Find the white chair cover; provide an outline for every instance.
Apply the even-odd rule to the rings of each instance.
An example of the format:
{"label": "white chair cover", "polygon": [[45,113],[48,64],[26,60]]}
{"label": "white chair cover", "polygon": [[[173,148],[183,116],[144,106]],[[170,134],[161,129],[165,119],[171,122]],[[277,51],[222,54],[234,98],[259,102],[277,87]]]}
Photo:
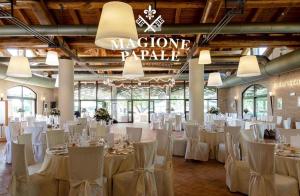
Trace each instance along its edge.
{"label": "white chair cover", "polygon": [[208,161],[209,155],[209,145],[206,143],[200,141],[200,134],[199,127],[198,125],[190,124],[186,124],[185,129],[187,141],[186,153],[185,154],[185,159],[190,159],[204,161]]}
{"label": "white chair cover", "polygon": [[295,122],[295,125],[296,129],[300,129],[300,122]]}
{"label": "white chair cover", "polygon": [[286,118],[288,119],[283,121],[283,125],[284,129],[291,129],[291,118]]}
{"label": "white chair cover", "polygon": [[83,125],[77,124],[74,125],[70,124],[69,123],[68,128],[70,135],[75,136],[75,135],[80,136],[82,135],[83,129]]}
{"label": "white chair cover", "polygon": [[281,126],[282,122],[282,116],[277,116],[276,120],[276,124],[277,126]]}
{"label": "white chair cover", "polygon": [[89,129],[90,135],[93,135],[99,138],[100,137],[104,137],[108,134],[110,130],[109,131],[109,126],[100,124],[97,124],[96,126]]}
{"label": "white chair cover", "polygon": [[274,157],[275,145],[262,143],[257,143],[248,141],[247,145],[248,147],[248,155],[249,165],[251,172],[249,183],[249,196],[274,196],[272,195],[280,196],[284,195],[295,196],[299,196],[298,184],[297,180],[291,177],[279,175],[275,173]]}
{"label": "white chair cover", "polygon": [[[69,173],[70,189],[69,196],[76,196],[74,195],[83,196],[91,196],[95,195],[104,196],[103,178],[104,152],[103,145],[98,147],[73,147],[69,148]],[[84,162],[84,168],[82,163]]]}
{"label": "white chair cover", "polygon": [[34,123],[34,127],[42,127],[44,131],[47,131],[47,122],[45,121],[35,121]]}
{"label": "white chair cover", "polygon": [[182,116],[180,114],[176,114],[178,115],[175,115],[175,131],[181,131],[182,129]]}
{"label": "white chair cover", "polygon": [[155,176],[158,195],[159,196],[172,196],[174,195],[173,184],[173,175],[172,154],[172,136],[170,136],[166,130],[157,130],[156,138],[157,140],[157,152],[155,168]]}
{"label": "white chair cover", "polygon": [[43,136],[42,136],[44,129],[43,127],[28,127],[25,131],[25,133],[31,133],[32,135],[32,140],[34,156],[36,161],[41,162],[43,161],[46,149],[45,147],[46,145],[43,139]]}
{"label": "white chair cover", "polygon": [[[237,140],[234,135],[237,130],[238,129],[228,129],[228,133],[227,131],[225,135],[226,143],[227,154],[228,154],[225,165],[226,175],[226,184],[232,193],[233,192],[240,192],[246,194],[248,194],[248,189],[249,173],[249,169],[248,165],[246,161],[241,161],[237,159],[235,154],[234,151],[235,146],[234,143]],[[232,131],[233,135],[231,133]]]}
{"label": "white chair cover", "polygon": [[105,139],[107,143],[108,147],[113,147],[114,145],[114,133],[108,133],[107,135],[106,133]]}
{"label": "white chair cover", "polygon": [[8,164],[12,163],[12,153],[11,144],[13,141],[12,137],[11,130],[9,127],[5,127],[5,133],[6,139],[5,152],[4,150],[5,159],[6,163],[10,163]]}
{"label": "white chair cover", "polygon": [[27,165],[25,154],[25,144],[18,144],[12,143],[13,158],[12,159],[12,179],[11,184],[9,188],[9,191],[12,196],[53,196],[57,195],[57,185],[58,187],[57,181],[45,176],[45,177],[38,174],[30,175],[28,174]]}
{"label": "white chair cover", "polygon": [[47,131],[46,134],[47,148],[49,148],[53,147],[57,145],[60,145],[65,143],[65,139],[64,136],[65,138],[64,131],[62,130],[50,130],[52,131]]}
{"label": "white chair cover", "polygon": [[278,128],[276,131],[277,137],[281,137],[282,140],[286,140],[283,142],[287,143],[290,143],[291,141],[291,136],[295,136],[300,135],[300,129],[286,129]]}
{"label": "white chair cover", "polygon": [[17,138],[18,144],[24,144],[25,146],[25,152],[26,160],[28,165],[32,165],[35,164],[34,156],[33,152],[32,143],[32,134],[30,133],[26,133],[28,134],[23,134],[17,137],[19,138]]}
{"label": "white chair cover", "polygon": [[34,116],[27,116],[26,119],[27,122],[29,127],[30,127],[34,126],[35,118]]}
{"label": "white chair cover", "polygon": [[128,137],[128,141],[133,142],[139,142],[141,141],[142,133],[142,128],[132,127],[126,127],[126,133]]}
{"label": "white chair cover", "polygon": [[83,126],[85,128],[87,128],[87,121],[88,123],[87,118],[79,118],[77,119],[79,124]]}
{"label": "white chair cover", "polygon": [[113,180],[113,195],[116,196],[157,196],[157,191],[155,178],[154,171],[154,167],[156,151],[156,147],[157,145],[155,140],[154,142],[134,143],[135,151],[135,163],[136,167],[135,170],[114,175]]}

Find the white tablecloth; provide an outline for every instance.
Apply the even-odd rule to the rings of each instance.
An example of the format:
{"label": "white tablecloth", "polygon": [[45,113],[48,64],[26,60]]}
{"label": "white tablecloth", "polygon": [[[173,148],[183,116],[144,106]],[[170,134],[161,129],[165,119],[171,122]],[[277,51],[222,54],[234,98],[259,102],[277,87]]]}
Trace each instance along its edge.
{"label": "white tablecloth", "polygon": [[276,173],[279,174],[294,177],[298,182],[299,190],[300,188],[300,159],[299,157],[295,157],[277,156],[276,154],[275,159],[275,163]]}
{"label": "white tablecloth", "polygon": [[210,150],[210,159],[216,159],[217,153],[217,148],[219,143],[224,143],[225,139],[225,135],[224,132],[215,132],[201,131],[200,134],[200,138],[202,142],[208,143]]}
{"label": "white tablecloth", "polygon": [[[68,179],[69,181],[68,159],[68,155],[57,155],[46,152],[45,158],[40,171],[41,174],[50,176],[60,181],[59,184],[59,191],[60,195],[64,195],[68,194],[69,186]],[[119,155],[111,154],[107,153],[104,158],[104,175],[107,179],[108,191],[108,196],[112,195],[112,179],[113,175],[126,171],[133,170],[135,165],[134,158],[134,152],[126,155]],[[82,164],[82,168],[84,169],[84,164]]]}

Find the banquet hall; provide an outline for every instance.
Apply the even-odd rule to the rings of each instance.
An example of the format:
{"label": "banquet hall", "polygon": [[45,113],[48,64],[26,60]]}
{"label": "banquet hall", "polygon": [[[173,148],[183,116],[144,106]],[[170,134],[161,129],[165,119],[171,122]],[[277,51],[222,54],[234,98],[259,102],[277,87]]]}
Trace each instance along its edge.
{"label": "banquet hall", "polygon": [[260,196],[299,196],[300,180],[300,0],[136,0],[132,1],[76,0],[0,0],[0,195],[17,196],[221,196],[239,195]]}

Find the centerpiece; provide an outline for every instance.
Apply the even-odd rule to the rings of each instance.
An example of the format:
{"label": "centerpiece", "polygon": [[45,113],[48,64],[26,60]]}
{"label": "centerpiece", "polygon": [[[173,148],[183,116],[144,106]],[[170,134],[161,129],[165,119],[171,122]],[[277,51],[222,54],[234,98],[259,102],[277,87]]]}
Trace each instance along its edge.
{"label": "centerpiece", "polygon": [[212,114],[218,115],[220,112],[219,108],[211,107],[208,111],[207,113]]}
{"label": "centerpiece", "polygon": [[97,121],[105,121],[106,123],[110,122],[108,121],[112,119],[111,118],[107,110],[103,108],[100,108],[96,110],[95,113],[94,117],[96,120]]}
{"label": "centerpiece", "polygon": [[50,112],[50,118],[51,126],[55,128],[58,127],[59,123],[60,110],[56,108],[52,108]]}

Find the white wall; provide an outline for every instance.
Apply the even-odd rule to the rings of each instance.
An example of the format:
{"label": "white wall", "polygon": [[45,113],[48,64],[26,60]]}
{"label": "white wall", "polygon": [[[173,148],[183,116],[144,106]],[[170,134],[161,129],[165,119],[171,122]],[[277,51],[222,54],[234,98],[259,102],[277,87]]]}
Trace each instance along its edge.
{"label": "white wall", "polygon": [[36,86],[28,85],[24,85],[20,83],[17,83],[4,80],[0,80],[0,94],[3,93],[4,95],[4,99],[6,99],[6,93],[8,89],[17,86],[24,86],[29,88],[33,90],[37,95],[37,114],[42,114],[42,107],[43,102],[42,101],[42,97],[45,97],[45,103],[49,104],[48,105],[48,109],[50,106],[50,102],[52,101],[56,101],[54,94],[54,89],[45,88]]}

